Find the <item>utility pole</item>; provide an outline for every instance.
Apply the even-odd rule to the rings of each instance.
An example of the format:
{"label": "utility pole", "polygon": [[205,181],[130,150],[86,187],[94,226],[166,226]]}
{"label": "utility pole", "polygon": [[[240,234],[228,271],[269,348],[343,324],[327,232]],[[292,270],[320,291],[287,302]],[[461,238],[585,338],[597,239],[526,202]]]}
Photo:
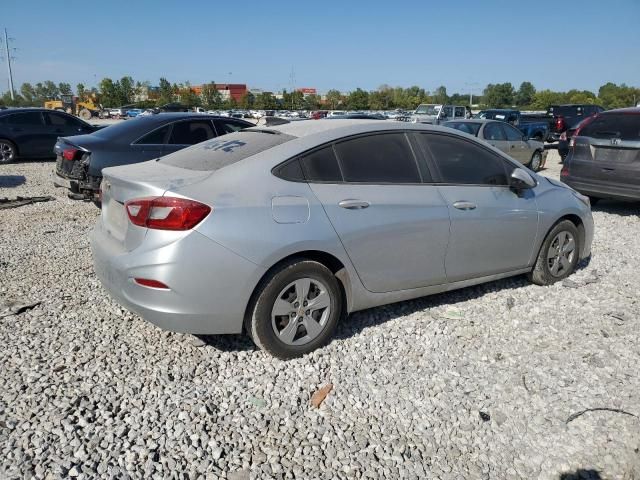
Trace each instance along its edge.
{"label": "utility pole", "polygon": [[9,84],[11,99],[14,100],[15,96],[13,82],[11,66],[11,59],[9,45],[9,40],[6,27],[4,30],[5,50],[6,55],[8,72]]}

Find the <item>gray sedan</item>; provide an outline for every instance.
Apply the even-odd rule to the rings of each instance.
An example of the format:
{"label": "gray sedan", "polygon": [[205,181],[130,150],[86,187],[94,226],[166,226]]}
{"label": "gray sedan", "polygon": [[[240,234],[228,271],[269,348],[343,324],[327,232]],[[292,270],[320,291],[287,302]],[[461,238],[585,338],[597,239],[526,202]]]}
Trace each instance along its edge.
{"label": "gray sedan", "polygon": [[311,351],[330,340],[337,324],[350,312],[526,273],[535,284],[548,285],[571,275],[580,259],[589,256],[594,228],[588,199],[562,184],[536,175],[496,149],[475,138],[447,128],[415,124],[361,120],[319,120],[248,129],[202,143],[154,161],[103,170],[103,211],[91,238],[95,269],[104,286],[119,303],[164,329],[201,334],[248,333],[257,345],[279,358],[291,358]]}
{"label": "gray sedan", "polygon": [[544,148],[544,143],[539,141],[527,138],[521,131],[505,122],[491,120],[472,119],[468,120],[460,120],[447,122],[442,125],[456,129],[477,137],[487,142],[528,167],[534,171],[540,170],[545,165],[547,153]]}

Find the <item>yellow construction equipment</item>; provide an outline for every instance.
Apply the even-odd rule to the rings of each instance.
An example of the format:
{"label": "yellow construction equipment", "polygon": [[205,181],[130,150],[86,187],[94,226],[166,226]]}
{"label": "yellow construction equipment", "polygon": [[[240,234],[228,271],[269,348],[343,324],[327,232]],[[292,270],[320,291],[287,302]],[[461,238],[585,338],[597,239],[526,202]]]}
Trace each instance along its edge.
{"label": "yellow construction equipment", "polygon": [[59,100],[52,100],[44,102],[44,108],[62,111],[78,116],[84,120],[90,120],[94,116],[98,116],[102,110],[102,106],[98,103],[95,95],[90,96],[85,100],[81,102],[79,98],[72,95],[61,95]]}

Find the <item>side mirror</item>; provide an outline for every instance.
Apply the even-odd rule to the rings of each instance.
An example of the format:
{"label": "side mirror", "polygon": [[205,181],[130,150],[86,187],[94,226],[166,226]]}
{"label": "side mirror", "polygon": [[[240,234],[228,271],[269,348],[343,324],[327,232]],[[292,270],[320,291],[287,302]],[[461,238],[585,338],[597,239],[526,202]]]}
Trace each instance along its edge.
{"label": "side mirror", "polygon": [[510,183],[511,187],[517,190],[521,190],[534,188],[536,185],[536,181],[528,172],[521,168],[515,168],[512,173],[510,177]]}

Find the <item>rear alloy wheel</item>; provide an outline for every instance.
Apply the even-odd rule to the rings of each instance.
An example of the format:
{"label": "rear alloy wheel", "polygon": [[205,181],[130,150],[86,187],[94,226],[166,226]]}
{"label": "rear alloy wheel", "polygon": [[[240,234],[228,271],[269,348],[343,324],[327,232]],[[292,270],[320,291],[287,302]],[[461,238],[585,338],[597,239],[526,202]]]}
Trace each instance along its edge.
{"label": "rear alloy wheel", "polygon": [[580,249],[579,240],[579,234],[575,225],[568,220],[564,220],[556,225],[549,233],[545,239],[541,248],[533,270],[529,275],[529,279],[534,283],[540,285],[550,285],[567,277],[574,272],[578,262]]}
{"label": "rear alloy wheel", "polygon": [[297,357],[308,353],[325,344],[332,336],[342,310],[342,295],[336,278],[329,269],[320,263],[308,260],[298,260],[287,264],[272,274],[264,283],[256,298],[246,326],[255,343],[262,349],[279,358],[286,359]]}
{"label": "rear alloy wheel", "polygon": [[0,164],[4,164],[12,162],[16,157],[16,149],[14,145],[10,142],[5,140],[0,140]]}
{"label": "rear alloy wheel", "polygon": [[529,168],[535,172],[537,172],[540,170],[542,162],[542,156],[540,152],[536,151],[532,156],[532,157],[529,163]]}

